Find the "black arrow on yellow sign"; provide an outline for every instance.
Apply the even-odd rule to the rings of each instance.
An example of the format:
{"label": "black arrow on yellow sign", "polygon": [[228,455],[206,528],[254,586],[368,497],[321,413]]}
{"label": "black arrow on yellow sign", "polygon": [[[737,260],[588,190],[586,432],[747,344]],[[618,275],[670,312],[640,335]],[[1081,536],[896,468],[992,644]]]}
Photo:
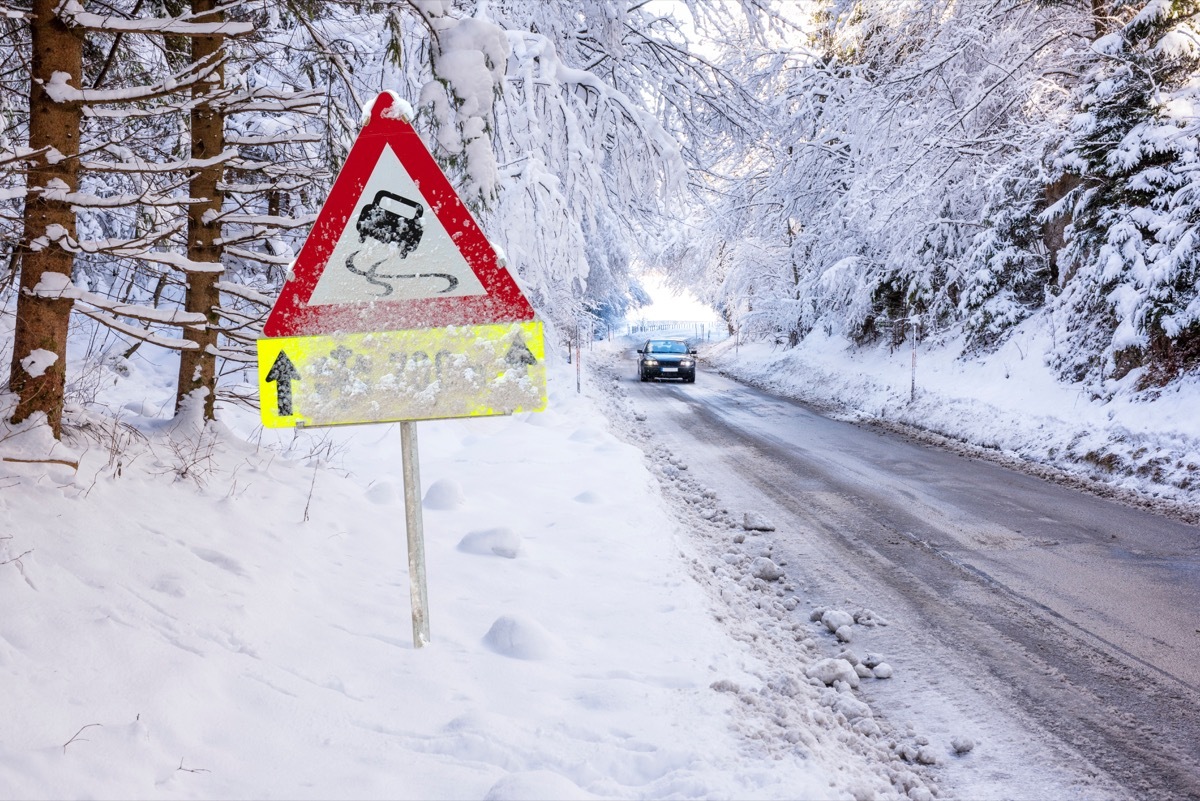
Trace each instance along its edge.
{"label": "black arrow on yellow sign", "polygon": [[292,402],[292,392],[291,381],[301,379],[301,375],[285,352],[280,351],[266,377],[266,382],[275,382],[277,386],[277,406],[279,416],[285,417],[293,415]]}
{"label": "black arrow on yellow sign", "polygon": [[537,364],[537,359],[522,340],[516,339],[506,354],[505,359],[507,363],[514,366],[519,365],[526,365],[531,366]]}

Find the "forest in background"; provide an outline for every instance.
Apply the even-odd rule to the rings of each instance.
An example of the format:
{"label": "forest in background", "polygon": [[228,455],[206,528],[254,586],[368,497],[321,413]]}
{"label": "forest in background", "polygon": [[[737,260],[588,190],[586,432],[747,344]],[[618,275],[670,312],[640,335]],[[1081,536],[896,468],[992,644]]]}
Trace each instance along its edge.
{"label": "forest in background", "polygon": [[[817,328],[869,346],[894,346],[910,335],[973,355],[995,348],[1021,322],[1039,315],[1054,335],[1053,365],[1064,381],[1082,381],[1096,393],[1161,386],[1195,369],[1200,360],[1200,304],[1193,241],[1196,220],[1198,3],[1175,0],[724,0],[393,0],[389,2],[158,0],[37,0],[6,6],[0,29],[0,306],[13,323],[3,341],[16,422],[43,412],[57,435],[104,370],[117,370],[142,347],[179,350],[178,407],[196,397],[211,418],[221,402],[256,402],[238,394],[265,316],[356,132],[364,103],[388,88],[415,107],[417,127],[561,343],[646,303],[635,274],[653,267],[714,305],[740,334],[792,346]],[[67,339],[82,343],[83,359],[67,364]]]}
{"label": "forest in background", "polygon": [[804,49],[742,49],[728,67],[762,105],[760,138],[749,146],[732,140],[694,217],[694,234],[682,239],[675,258],[681,272],[747,334],[793,345],[817,327],[861,343],[897,344],[909,336],[960,349],[965,357],[994,349],[1024,320],[1039,314],[1053,337],[1052,365],[1063,381],[1080,382],[1101,397],[1121,384],[1142,391],[1176,379],[1200,364],[1200,308],[1195,237],[1197,219],[1197,127],[1198,3],[1172,0],[1048,0],[1020,2],[883,0],[818,4],[809,18]]}

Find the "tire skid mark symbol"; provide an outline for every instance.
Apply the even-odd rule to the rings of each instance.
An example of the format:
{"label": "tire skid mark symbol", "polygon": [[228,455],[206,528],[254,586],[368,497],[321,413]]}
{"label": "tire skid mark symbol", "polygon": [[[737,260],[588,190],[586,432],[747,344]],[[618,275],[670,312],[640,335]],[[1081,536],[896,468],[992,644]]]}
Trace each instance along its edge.
{"label": "tire skid mark symbol", "polygon": [[350,272],[364,277],[369,284],[382,287],[383,291],[376,297],[386,297],[392,294],[394,287],[388,280],[434,278],[447,280],[447,286],[443,289],[439,290],[437,294],[445,294],[453,291],[459,284],[458,278],[453,275],[445,273],[379,274],[378,269],[388,258],[381,259],[364,270],[358,269],[354,263],[354,258],[362,251],[357,251],[346,258],[346,267]]}

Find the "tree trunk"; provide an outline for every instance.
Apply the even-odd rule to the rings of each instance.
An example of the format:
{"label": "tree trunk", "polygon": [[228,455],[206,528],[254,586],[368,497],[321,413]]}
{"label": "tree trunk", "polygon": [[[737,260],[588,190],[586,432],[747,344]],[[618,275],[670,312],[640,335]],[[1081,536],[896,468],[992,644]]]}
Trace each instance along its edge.
{"label": "tree trunk", "polygon": [[[1071,210],[1064,210],[1058,215],[1041,224],[1042,240],[1048,255],[1050,274],[1050,283],[1056,286],[1063,286],[1069,277],[1060,274],[1059,253],[1067,245],[1066,230],[1072,220]],[[1081,185],[1082,181],[1078,175],[1065,174],[1057,180],[1043,187],[1043,197],[1044,209],[1048,209],[1068,195],[1072,191]]]}
{"label": "tree trunk", "polygon": [[1091,7],[1094,38],[1098,39],[1107,32],[1110,16],[1107,0],[1091,0]]}
{"label": "tree trunk", "polygon": [[75,100],[54,100],[45,87],[62,86],[54,81],[66,75],[68,89],[80,89],[83,54],[83,34],[70,30],[54,12],[61,0],[33,0],[31,27],[32,60],[31,64],[29,148],[47,152],[31,159],[28,176],[28,194],[24,211],[24,233],[21,245],[21,273],[9,385],[19,398],[12,420],[19,423],[37,412],[44,412],[56,438],[60,438],[65,389],[65,369],[68,326],[73,303],[70,298],[44,298],[33,294],[35,288],[63,290],[70,281],[74,255],[54,240],[75,235],[75,217],[68,200],[47,197],[46,190],[75,192],[78,188],[78,154],[83,104]]}
{"label": "tree trunk", "polygon": [[[204,314],[209,323],[202,327],[186,327],[183,333],[184,338],[197,344],[197,348],[181,351],[176,407],[178,413],[186,397],[198,390],[204,390],[204,419],[215,419],[217,325],[219,320],[216,310],[220,301],[217,284],[221,277],[221,224],[214,219],[222,210],[224,195],[218,184],[223,176],[223,165],[216,164],[195,171],[190,181],[189,194],[196,202],[188,208],[188,257],[191,261],[213,263],[212,271],[188,270],[185,310]],[[223,86],[224,66],[216,72],[218,80],[197,83],[192,89],[193,99],[210,98],[197,103],[191,113],[191,159],[211,159],[224,151],[224,113],[210,99]],[[221,35],[192,37],[192,61],[198,62],[221,58],[225,37]],[[217,0],[192,0],[191,8],[197,23],[223,22],[223,13],[211,13]]]}

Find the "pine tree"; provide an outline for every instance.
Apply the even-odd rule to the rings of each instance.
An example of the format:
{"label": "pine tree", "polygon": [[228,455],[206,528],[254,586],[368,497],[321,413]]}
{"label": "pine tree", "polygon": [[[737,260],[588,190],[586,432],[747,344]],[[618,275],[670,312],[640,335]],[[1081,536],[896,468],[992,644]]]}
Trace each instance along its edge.
{"label": "pine tree", "polygon": [[1200,95],[1191,77],[1200,65],[1200,3],[1172,0],[1133,7],[1120,3],[1114,13],[1123,24],[1097,40],[1095,48],[1102,56],[1079,90],[1079,111],[1060,151],[1057,164],[1064,173],[1075,175],[1079,184],[1072,194],[1072,241],[1067,249],[1069,279],[1062,298],[1066,333],[1057,355],[1057,366],[1068,378],[1095,382],[1120,378],[1141,367],[1141,385],[1157,383],[1200,365],[1200,263],[1195,246],[1200,225],[1200,129],[1190,112]]}
{"label": "pine tree", "polygon": [[69,27],[58,11],[62,4],[57,0],[34,0],[29,20],[32,50],[29,91],[28,181],[23,220],[20,279],[9,386],[19,396],[12,422],[20,422],[39,412],[44,414],[56,438],[60,436],[64,398],[67,336],[72,305],[71,276],[74,257],[68,242],[75,236],[75,219],[70,195],[78,189],[82,103],[79,89],[83,71],[83,32]]}

